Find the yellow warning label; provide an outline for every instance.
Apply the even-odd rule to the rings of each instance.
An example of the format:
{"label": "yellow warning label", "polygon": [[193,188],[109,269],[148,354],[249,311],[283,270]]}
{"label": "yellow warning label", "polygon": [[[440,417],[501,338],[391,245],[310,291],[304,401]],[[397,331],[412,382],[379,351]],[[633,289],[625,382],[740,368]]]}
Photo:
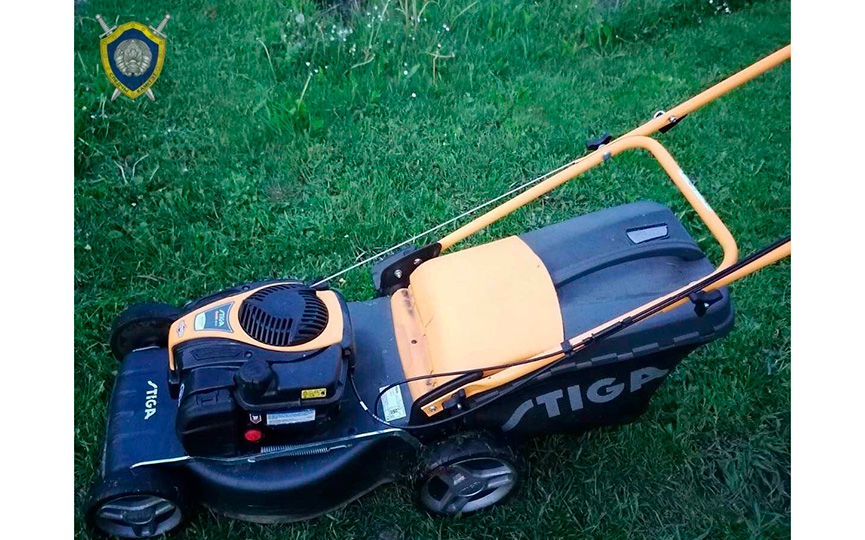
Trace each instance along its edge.
{"label": "yellow warning label", "polygon": [[327,388],[318,388],[314,389],[305,389],[301,391],[301,398],[304,399],[322,398],[326,396]]}

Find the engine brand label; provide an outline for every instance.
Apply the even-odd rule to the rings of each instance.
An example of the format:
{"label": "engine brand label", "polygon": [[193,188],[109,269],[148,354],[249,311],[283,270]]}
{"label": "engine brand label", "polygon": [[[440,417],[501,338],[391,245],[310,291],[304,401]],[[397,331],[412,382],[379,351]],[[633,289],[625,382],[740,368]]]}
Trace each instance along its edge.
{"label": "engine brand label", "polygon": [[233,301],[206,310],[196,315],[194,322],[194,331],[211,330],[233,332],[230,326],[229,317],[230,311],[233,305]]}

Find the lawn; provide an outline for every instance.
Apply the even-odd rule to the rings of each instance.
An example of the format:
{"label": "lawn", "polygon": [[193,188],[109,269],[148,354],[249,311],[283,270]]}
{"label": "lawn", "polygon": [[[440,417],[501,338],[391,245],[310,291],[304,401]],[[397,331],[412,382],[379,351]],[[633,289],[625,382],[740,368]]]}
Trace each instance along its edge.
{"label": "lawn", "polygon": [[[81,505],[98,465],[107,404],[117,367],[106,342],[111,322],[128,303],[151,300],[181,303],[234,283],[268,277],[314,278],[335,271],[583,154],[585,139],[601,131],[620,134],[790,41],[790,3],[711,0],[572,0],[568,2],[467,0],[336,2],[104,2],[95,0],[75,4],[75,494],[77,539],[95,536],[83,523]],[[459,519],[433,519],[413,508],[408,486],[392,483],[325,517],[300,524],[260,526],[229,520],[201,508],[175,537],[180,539],[475,538],[786,538],[790,524],[790,267],[788,260],[733,285],[737,324],[731,335],[692,354],[661,388],[647,414],[634,424],[577,436],[556,436],[532,441],[526,449],[531,473],[519,496],[504,507]],[[790,64],[778,68],[693,115],[661,139],[730,228],[746,255],[790,230]],[[473,238],[480,243],[613,205],[649,198],[672,206],[716,262],[719,253],[659,168],[643,153],[629,153],[553,192]],[[166,68],[153,89],[158,100],[108,100],[112,90],[99,61],[97,12],[108,21],[156,23],[170,11]],[[335,284],[352,301],[373,296],[367,269],[357,269]]]}

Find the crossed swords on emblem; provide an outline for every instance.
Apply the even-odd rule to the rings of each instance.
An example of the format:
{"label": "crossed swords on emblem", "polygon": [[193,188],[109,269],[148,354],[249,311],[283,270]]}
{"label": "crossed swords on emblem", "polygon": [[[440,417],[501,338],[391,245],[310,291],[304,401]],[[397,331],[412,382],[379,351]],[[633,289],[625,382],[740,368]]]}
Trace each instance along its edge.
{"label": "crossed swords on emblem", "polygon": [[[168,38],[162,31],[170,19],[170,14],[166,14],[157,27],[153,27],[152,25],[148,25],[149,29],[159,36],[166,39]],[[99,36],[100,39],[112,33],[118,26],[109,27],[108,25],[98,13],[95,17],[104,31],[104,33]],[[155,97],[152,91],[149,87],[144,94],[152,101],[155,101]],[[111,101],[114,101],[121,93],[119,89],[115,89],[111,97]]]}

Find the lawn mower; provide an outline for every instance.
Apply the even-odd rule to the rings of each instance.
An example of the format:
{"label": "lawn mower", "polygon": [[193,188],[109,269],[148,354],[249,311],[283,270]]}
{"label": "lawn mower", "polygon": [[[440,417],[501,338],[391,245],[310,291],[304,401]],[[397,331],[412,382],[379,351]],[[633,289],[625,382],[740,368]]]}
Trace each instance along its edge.
{"label": "lawn mower", "polygon": [[[120,363],[110,403],[100,474],[89,495],[85,514],[92,525],[113,536],[139,538],[161,535],[179,526],[194,500],[234,518],[263,523],[308,519],[324,514],[410,472],[419,506],[432,514],[460,516],[503,502],[520,483],[521,464],[514,445],[529,437],[556,432],[574,433],[633,420],[646,410],[650,397],[690,351],[731,331],[735,315],[726,285],[791,254],[789,236],[739,261],[735,238],[665,148],[649,135],[671,129],[689,113],[790,58],[789,45],[618,139],[606,135],[586,143],[591,153],[470,211],[510,198],[433,243],[415,247],[416,237],[320,281],[281,279],[238,285],[180,307],[158,303],[132,305],[115,320],[109,344]],[[599,211],[515,236],[445,254],[452,246],[547,192],[628,150],[646,149],[658,162],[723,249],[723,261],[715,268],[670,209],[645,200]],[[370,301],[348,302],[328,284],[343,273],[373,260],[372,277],[378,296]]]}

